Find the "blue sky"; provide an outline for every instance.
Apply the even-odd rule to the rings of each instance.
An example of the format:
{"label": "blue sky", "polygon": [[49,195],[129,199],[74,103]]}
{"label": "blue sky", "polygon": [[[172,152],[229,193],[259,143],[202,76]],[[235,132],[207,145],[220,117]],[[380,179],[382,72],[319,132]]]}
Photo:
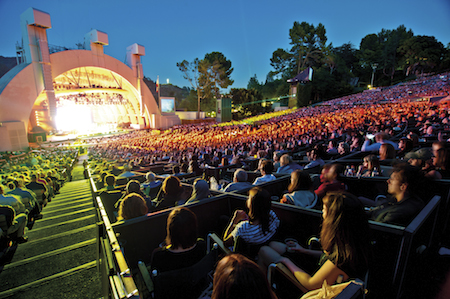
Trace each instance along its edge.
{"label": "blue sky", "polygon": [[123,62],[125,58],[126,48],[134,42],[145,46],[146,54],[143,58],[144,75],[154,80],[159,75],[161,84],[168,78],[172,84],[180,86],[189,86],[189,82],[183,78],[175,63],[185,60],[191,61],[195,58],[203,58],[205,54],[215,51],[222,52],[232,63],[234,70],[231,78],[236,82],[230,87],[237,88],[245,88],[250,78],[256,74],[259,81],[264,81],[267,73],[272,70],[269,62],[273,52],[278,48],[289,49],[289,30],[295,21],[315,24],[322,23],[326,28],[328,40],[336,47],[350,41],[357,49],[362,38],[367,34],[380,32],[382,28],[394,29],[403,24],[417,35],[433,35],[446,46],[450,41],[450,0],[380,0],[376,1],[354,0],[314,0],[310,1],[296,0],[287,1],[249,0],[230,0],[226,1],[202,0],[132,0],[124,1],[108,0],[0,0],[0,56],[15,57],[15,43],[21,39],[20,22],[20,14],[31,6],[51,14],[52,28],[47,31],[49,44],[76,48],[75,43],[82,42],[85,34],[94,29],[107,32],[110,44],[105,47],[105,53],[114,57]]}

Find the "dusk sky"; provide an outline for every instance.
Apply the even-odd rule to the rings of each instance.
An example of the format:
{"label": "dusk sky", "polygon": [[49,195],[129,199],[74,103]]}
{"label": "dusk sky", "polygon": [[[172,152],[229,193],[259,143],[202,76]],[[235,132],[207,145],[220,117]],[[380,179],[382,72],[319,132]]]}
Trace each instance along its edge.
{"label": "dusk sky", "polygon": [[0,56],[15,57],[15,43],[21,39],[20,16],[27,8],[33,7],[50,14],[52,26],[47,32],[49,44],[74,48],[76,43],[83,42],[84,35],[93,29],[108,33],[109,45],[104,48],[106,54],[124,62],[127,47],[135,42],[144,46],[147,54],[142,58],[145,76],[155,81],[158,75],[163,85],[169,79],[170,83],[181,87],[189,85],[175,64],[185,59],[191,61],[195,58],[203,58],[205,54],[215,51],[222,52],[232,63],[234,70],[231,77],[235,81],[231,88],[246,88],[249,79],[256,74],[259,81],[264,81],[268,72],[272,70],[269,59],[277,48],[289,49],[289,31],[295,21],[301,22],[305,21],[314,25],[321,23],[325,26],[328,43],[338,46],[350,42],[358,49],[362,38],[368,34],[380,32],[382,28],[394,29],[403,24],[417,35],[425,35],[434,36],[446,46],[450,43],[450,0],[381,0],[375,1],[353,0],[272,1],[264,0],[237,0],[219,1],[193,0],[189,1],[177,0],[154,1],[150,0],[131,0],[125,1],[107,0],[0,0]]}

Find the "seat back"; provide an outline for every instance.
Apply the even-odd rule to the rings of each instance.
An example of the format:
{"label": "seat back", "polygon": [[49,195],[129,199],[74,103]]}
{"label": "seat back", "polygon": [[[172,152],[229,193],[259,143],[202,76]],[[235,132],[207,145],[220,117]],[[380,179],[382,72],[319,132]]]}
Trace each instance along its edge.
{"label": "seat back", "polygon": [[7,232],[9,227],[11,226],[14,218],[14,210],[9,206],[1,206],[0,209],[0,227],[4,234],[6,235]]}
{"label": "seat back", "polygon": [[218,260],[218,249],[212,249],[202,260],[190,267],[176,270],[159,273],[153,273],[154,293],[154,298],[158,299],[183,298],[189,299],[192,298],[198,298],[203,290],[207,288],[211,280],[208,276],[213,271]]}
{"label": "seat back", "polygon": [[258,254],[260,248],[264,245],[268,244],[268,242],[261,244],[251,244],[247,242],[243,239],[241,237],[237,236],[234,241],[234,252],[239,253],[243,255],[252,260],[255,260],[255,258]]}
{"label": "seat back", "polygon": [[113,191],[109,191],[103,192],[99,195],[104,206],[106,212],[111,223],[117,222],[117,218],[114,212],[116,212],[115,204],[122,196],[123,192],[119,190],[115,190]]}

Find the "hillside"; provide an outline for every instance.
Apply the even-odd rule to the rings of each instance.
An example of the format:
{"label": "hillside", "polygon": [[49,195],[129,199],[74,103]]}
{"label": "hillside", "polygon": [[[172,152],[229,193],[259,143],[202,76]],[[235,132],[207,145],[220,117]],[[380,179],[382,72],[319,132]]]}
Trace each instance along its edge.
{"label": "hillside", "polygon": [[[163,84],[159,87],[161,87],[161,91],[160,93],[161,97],[175,97],[176,103],[176,107],[179,107],[180,103],[181,103],[182,99],[186,98],[189,94],[190,89],[186,87],[181,88],[177,86],[170,84]],[[156,88],[156,82],[152,81],[150,78],[144,77],[144,82],[145,82],[152,93],[155,99],[157,99]]]}

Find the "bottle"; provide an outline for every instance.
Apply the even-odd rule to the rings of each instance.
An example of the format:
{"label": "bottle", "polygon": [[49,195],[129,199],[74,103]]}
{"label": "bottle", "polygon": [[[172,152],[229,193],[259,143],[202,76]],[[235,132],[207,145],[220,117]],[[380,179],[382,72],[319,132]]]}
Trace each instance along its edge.
{"label": "bottle", "polygon": [[379,176],[379,172],[377,167],[374,167],[374,168],[371,175],[372,177]]}
{"label": "bottle", "polygon": [[344,172],[344,176],[349,176],[350,169],[350,165],[347,165],[345,171]]}

